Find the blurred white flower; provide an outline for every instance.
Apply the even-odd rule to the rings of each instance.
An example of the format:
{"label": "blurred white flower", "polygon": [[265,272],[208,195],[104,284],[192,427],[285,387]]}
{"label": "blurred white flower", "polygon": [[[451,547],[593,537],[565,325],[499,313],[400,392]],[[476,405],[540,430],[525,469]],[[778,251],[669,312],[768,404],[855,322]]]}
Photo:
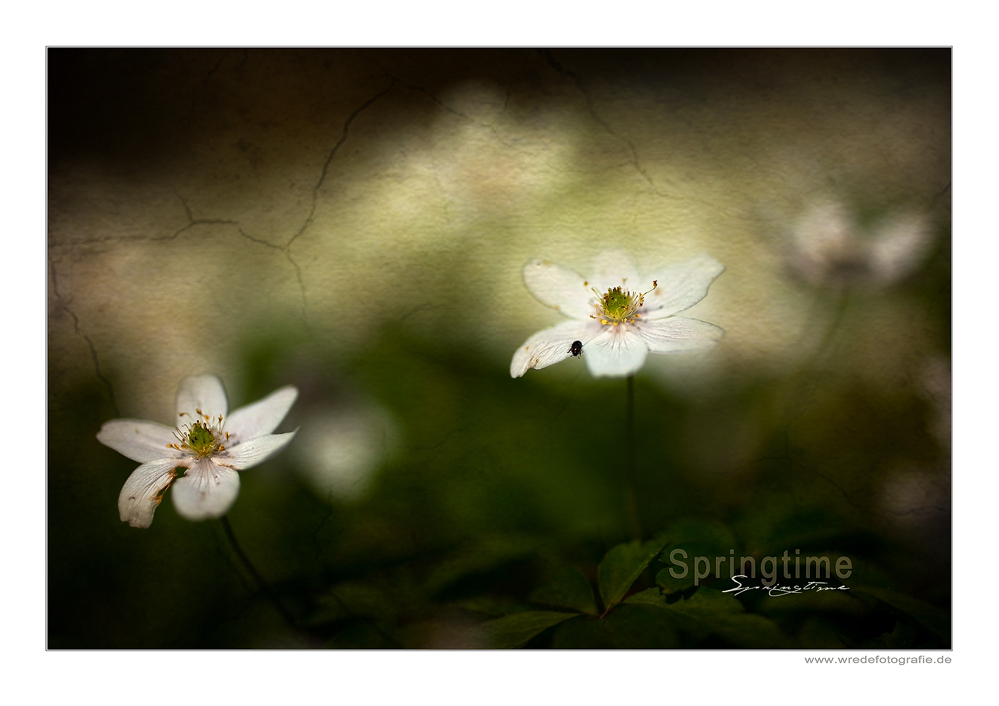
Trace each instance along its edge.
{"label": "blurred white flower", "polygon": [[529,368],[542,369],[580,353],[594,377],[623,377],[631,375],[641,368],[649,352],[668,353],[697,350],[714,346],[724,333],[723,329],[708,322],[674,315],[693,306],[706,296],[711,283],[725,268],[708,254],[701,254],[683,263],[662,268],[642,277],[628,254],[608,250],[597,257],[592,278],[587,280],[574,271],[545,260],[535,259],[525,265],[524,278],[528,289],[541,302],[571,319],[533,335],[514,354],[511,365],[511,377],[521,377]]}
{"label": "blurred white flower", "polygon": [[397,448],[399,436],[396,425],[386,411],[371,405],[329,408],[319,410],[309,415],[308,423],[301,433],[295,449],[305,479],[315,492],[325,500],[353,501],[362,497],[369,488],[376,469]]}
{"label": "blurred white flower", "polygon": [[121,491],[118,503],[121,520],[134,527],[148,528],[166,489],[173,483],[173,502],[179,514],[189,520],[223,517],[236,500],[240,485],[238,471],[253,467],[286,446],[297,433],[271,434],[285,416],[297,397],[297,389],[290,386],[282,388],[256,403],[241,408],[227,416],[227,399],[221,380],[211,375],[184,377],[177,392],[176,407],[181,426],[172,428],[154,422],[124,419],[110,421],[104,424],[96,437],[101,443],[142,464],[129,476]]}
{"label": "blurred white flower", "polygon": [[894,283],[914,271],[927,255],[932,242],[930,222],[927,216],[911,211],[890,213],[867,229],[856,222],[843,203],[837,200],[826,199],[815,202],[804,211],[792,227],[792,247],[788,260],[790,267],[804,279],[814,285],[852,284],[883,285]]}

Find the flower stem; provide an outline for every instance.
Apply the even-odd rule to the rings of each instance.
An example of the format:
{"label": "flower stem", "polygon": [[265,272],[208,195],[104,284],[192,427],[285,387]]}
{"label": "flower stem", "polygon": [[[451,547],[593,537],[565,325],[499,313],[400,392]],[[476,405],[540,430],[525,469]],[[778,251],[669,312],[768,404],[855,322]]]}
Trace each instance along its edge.
{"label": "flower stem", "polygon": [[627,376],[626,429],[625,486],[625,497],[628,514],[628,520],[630,533],[633,540],[642,540],[642,532],[638,501],[635,486],[635,467],[636,463],[634,409],[634,375]]}
{"label": "flower stem", "polygon": [[244,567],[253,578],[259,589],[270,601],[287,624],[295,630],[299,629],[293,618],[273,590],[256,569],[239,544],[227,517],[223,516],[220,521],[225,534],[234,552],[240,560]]}
{"label": "flower stem", "polygon": [[[788,417],[793,419],[801,415],[804,408],[813,398],[818,382],[815,372],[819,363],[827,354],[836,335],[839,331],[849,304],[848,292],[844,291],[838,295],[834,309],[819,343],[788,378],[787,393],[788,397],[784,405]],[[785,452],[787,443],[785,438]]]}
{"label": "flower stem", "polygon": [[835,335],[839,330],[849,303],[849,292],[843,291],[838,296],[832,316],[827,326],[824,334],[819,344],[807,359],[802,367],[802,372],[809,372],[811,369],[827,351]]}

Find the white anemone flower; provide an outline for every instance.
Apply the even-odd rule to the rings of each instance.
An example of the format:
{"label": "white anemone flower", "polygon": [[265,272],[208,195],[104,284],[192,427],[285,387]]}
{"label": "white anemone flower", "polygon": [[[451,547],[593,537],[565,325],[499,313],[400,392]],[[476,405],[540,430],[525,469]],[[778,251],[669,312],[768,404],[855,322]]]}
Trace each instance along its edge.
{"label": "white anemone flower", "polygon": [[132,472],[122,488],[118,502],[121,520],[139,528],[149,527],[164,492],[173,484],[172,498],[177,512],[188,520],[196,521],[224,516],[236,500],[240,488],[239,471],[251,468],[285,447],[298,432],[271,434],[280,423],[297,397],[297,389],[291,386],[283,387],[260,401],[227,414],[227,398],[221,380],[211,375],[185,377],[180,383],[176,399],[179,426],[173,428],[153,422],[128,419],[113,420],[104,424],[96,437],[101,443],[142,464]]}
{"label": "white anemone flower", "polygon": [[890,285],[905,278],[916,270],[930,253],[933,245],[932,221],[925,213],[909,210],[890,211],[869,226],[861,225],[845,203],[839,200],[823,198],[810,204],[792,226],[792,246],[787,257],[791,269],[810,284],[822,286],[857,285],[876,288]]}
{"label": "white anemone flower", "polygon": [[725,270],[713,257],[703,253],[685,262],[661,268],[647,275],[640,275],[633,260],[624,252],[607,251],[597,257],[592,278],[586,279],[574,271],[546,260],[536,259],[525,264],[524,277],[527,287],[537,300],[571,319],[532,335],[514,354],[511,365],[511,377],[520,377],[530,368],[540,369],[581,354],[594,377],[627,377],[640,369],[649,353],[674,353],[710,348],[723,336],[724,330],[712,323],[674,315],[692,307],[706,296],[711,282]]}

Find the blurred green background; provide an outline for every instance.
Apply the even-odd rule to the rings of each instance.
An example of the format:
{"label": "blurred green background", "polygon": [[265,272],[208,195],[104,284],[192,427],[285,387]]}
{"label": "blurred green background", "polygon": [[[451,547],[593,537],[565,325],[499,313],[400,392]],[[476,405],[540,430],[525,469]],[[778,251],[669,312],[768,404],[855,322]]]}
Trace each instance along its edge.
{"label": "blurred green background", "polygon": [[[51,648],[231,647],[945,647],[950,642],[950,50],[53,50],[49,50],[48,643]],[[625,248],[644,272],[707,251],[728,268],[689,315],[723,326],[727,336],[709,353],[650,357],[635,382],[636,480],[645,538],[705,556],[846,555],[854,562],[847,592],[773,597],[719,593],[733,584],[724,573],[697,586],[667,579],[655,557],[630,586],[629,596],[657,595],[663,606],[630,598],[605,615],[598,566],[609,551],[629,538],[623,491],[625,381],[591,378],[580,360],[509,378],[511,354],[533,332],[561,320],[527,293],[520,273],[529,258],[546,257],[587,275],[598,252]],[[121,416],[169,423],[180,378],[205,371],[224,379],[233,410],[290,383],[301,395],[280,430],[301,429],[286,451],[242,475],[242,491],[228,518],[242,546],[294,619],[290,627],[239,564],[217,522],[186,523],[166,498],[148,531],[118,521],[117,493],[136,464],[95,441],[101,423]]]}

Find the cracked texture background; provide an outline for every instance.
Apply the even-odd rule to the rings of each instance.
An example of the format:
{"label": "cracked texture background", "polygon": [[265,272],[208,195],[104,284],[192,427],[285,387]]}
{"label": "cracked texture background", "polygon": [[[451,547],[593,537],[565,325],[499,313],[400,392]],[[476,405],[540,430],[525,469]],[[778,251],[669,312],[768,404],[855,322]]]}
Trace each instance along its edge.
{"label": "cracked texture background", "polygon": [[[557,318],[526,293],[520,273],[527,259],[545,257],[585,273],[601,249],[626,248],[644,271],[707,251],[728,267],[691,315],[723,326],[728,335],[708,356],[651,356],[641,378],[683,412],[671,421],[694,494],[713,507],[740,507],[749,484],[762,482],[761,459],[784,458],[814,471],[807,495],[831,493],[845,514],[891,532],[912,530],[929,514],[934,529],[949,519],[949,448],[949,378],[950,56],[946,50],[207,50],[50,50],[49,55],[49,509],[51,644],[70,646],[260,644],[245,635],[189,638],[200,613],[170,620],[186,627],[161,638],[164,619],[124,597],[169,575],[181,591],[185,550],[162,534],[189,532],[164,502],[147,537],[118,524],[114,502],[129,467],[93,439],[102,422],[117,416],[169,421],[176,384],[183,375],[210,371],[225,379],[233,408],[290,381],[303,389],[296,426],[325,399],[393,407],[403,455],[436,463],[433,447],[459,458],[467,451],[447,446],[463,419],[440,412],[432,439],[408,423],[404,408],[420,406],[422,387],[397,371],[428,376],[408,361],[406,349],[430,346],[451,365],[474,364],[505,383],[605,390],[571,361],[513,382],[505,378],[514,348]],[[915,209],[932,225],[932,245],[909,280],[871,292],[810,286],[794,273],[792,224],[811,203],[832,196],[869,221],[892,209]],[[551,515],[582,534],[611,523],[617,508],[601,483],[556,500]],[[296,552],[266,533],[281,522],[276,503],[246,538],[273,576],[291,579]],[[871,408],[888,432],[847,449],[837,443]],[[298,485],[271,463],[257,474],[266,492],[294,494]],[[80,601],[114,595],[142,616],[120,626],[110,598],[81,616]],[[491,484],[458,496],[472,516]],[[400,541],[364,525],[371,547]],[[896,444],[918,449],[904,463],[883,449]],[[597,418],[602,408],[581,409],[568,401],[567,416]],[[451,539],[477,532],[456,519]],[[246,477],[238,509],[257,493]],[[843,459],[833,472],[821,466],[841,450]],[[947,564],[946,550],[935,547],[933,567]],[[325,504],[315,517],[333,533]],[[381,370],[392,388],[377,387]]]}

